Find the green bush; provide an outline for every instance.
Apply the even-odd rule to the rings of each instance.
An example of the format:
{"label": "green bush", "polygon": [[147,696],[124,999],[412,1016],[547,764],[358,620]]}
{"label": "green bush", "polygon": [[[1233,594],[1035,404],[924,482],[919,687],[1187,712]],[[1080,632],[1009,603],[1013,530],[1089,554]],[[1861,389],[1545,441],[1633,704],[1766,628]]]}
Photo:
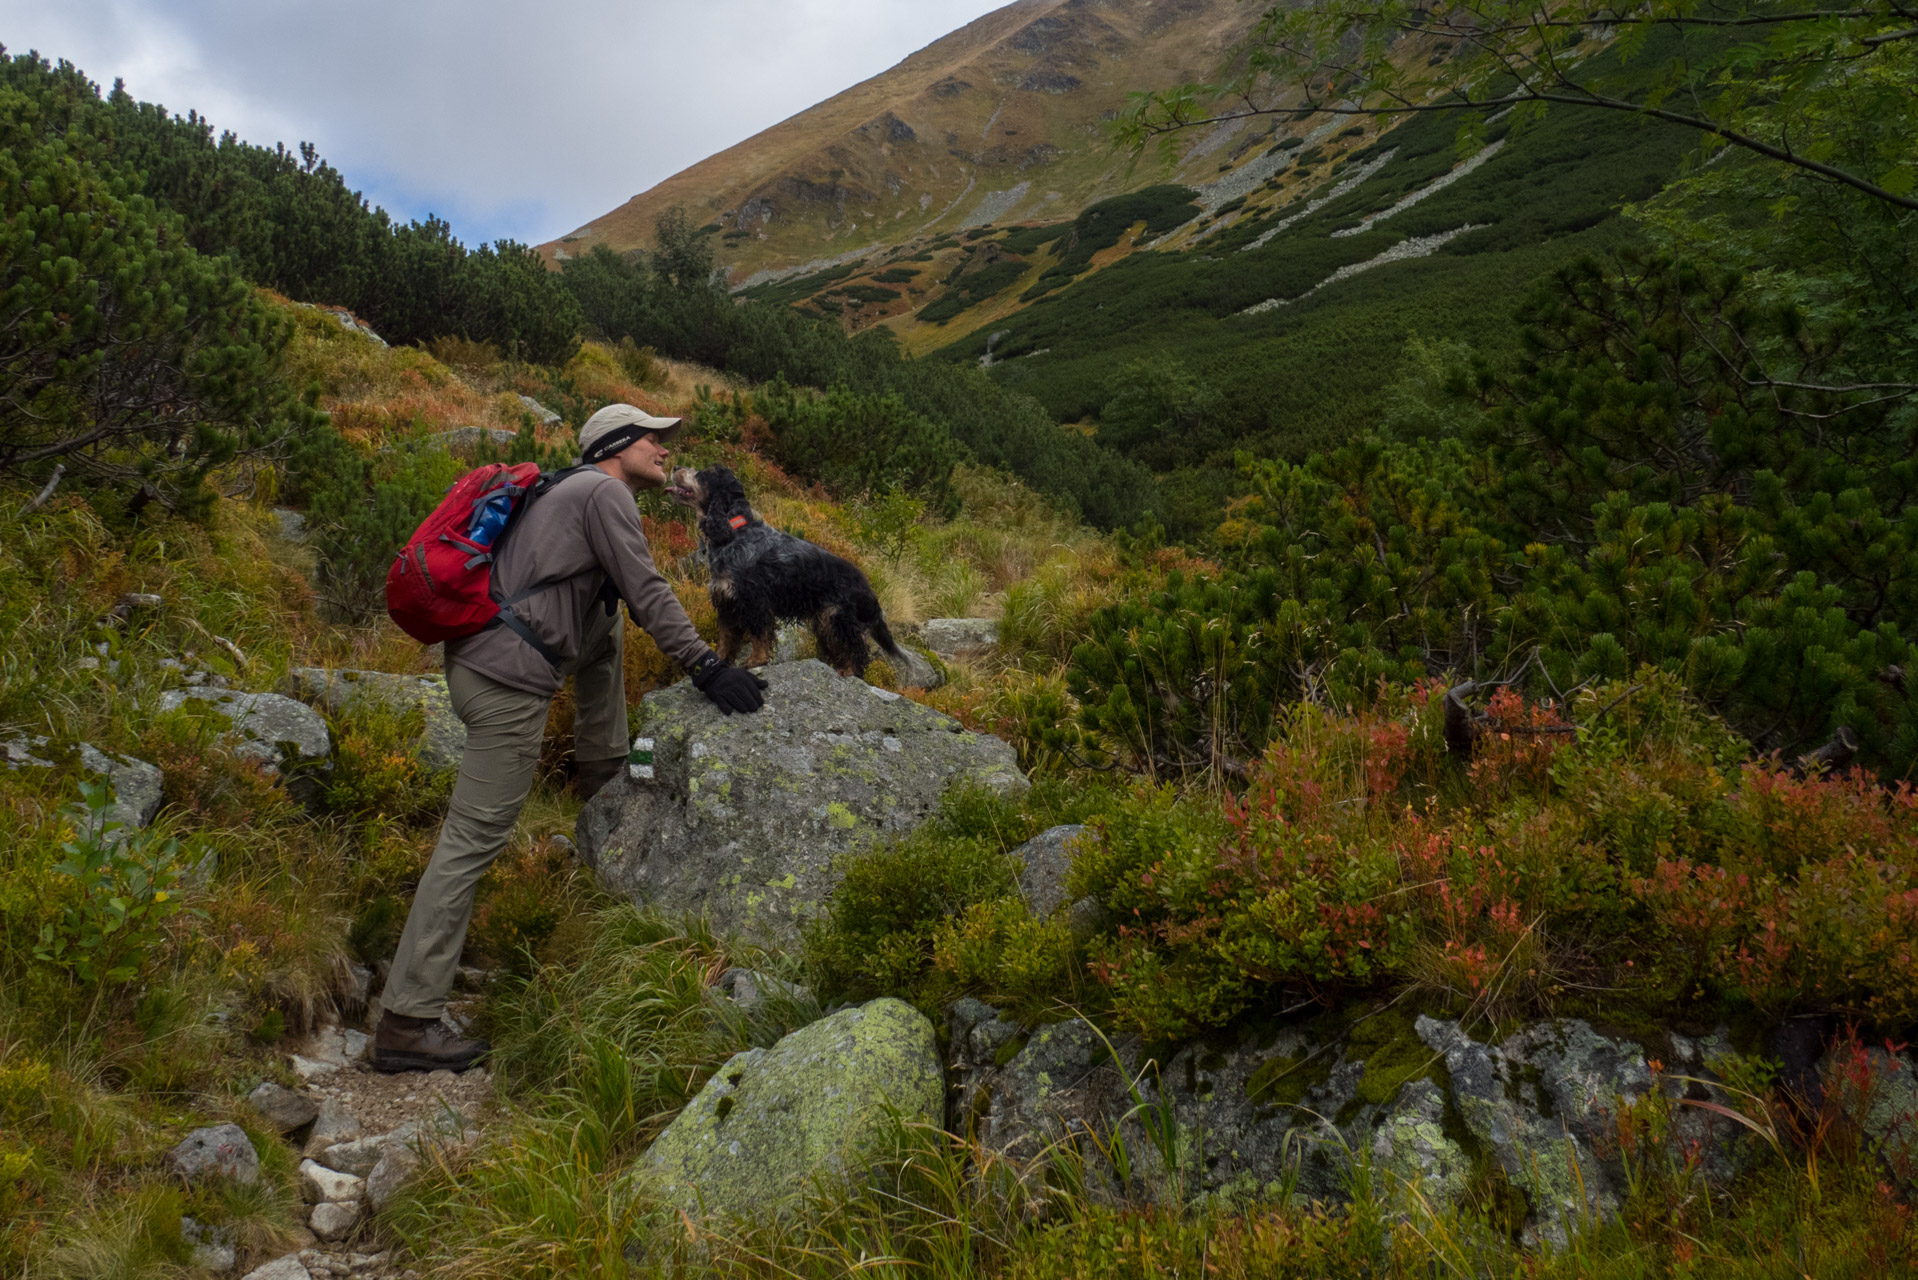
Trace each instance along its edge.
{"label": "green bush", "polygon": [[895,488],[922,494],[936,509],[945,510],[951,503],[951,471],[962,455],[948,434],[912,410],[896,395],[860,395],[841,383],[822,395],[787,385],[777,379],[754,397],[754,409],[765,418],[773,439],[773,451],[781,463],[804,477],[819,480],[841,492],[878,494]]}
{"label": "green bush", "polygon": [[80,783],[83,802],[72,811],[76,837],[62,846],[66,857],[51,870],[71,883],[71,898],[61,909],[59,918],[42,926],[35,958],[69,972],[80,982],[100,988],[128,983],[141,975],[166,942],[165,921],[183,908],[179,885],[186,872],[179,842],[150,831],[129,831],[108,817],[113,801],[106,783]]}
{"label": "green bush", "polygon": [[385,578],[394,556],[466,467],[443,449],[416,442],[398,445],[381,454],[368,456],[329,428],[315,434],[296,458],[294,479],[307,503],[318,567],[317,587],[322,600],[336,616],[361,624],[383,611]]}

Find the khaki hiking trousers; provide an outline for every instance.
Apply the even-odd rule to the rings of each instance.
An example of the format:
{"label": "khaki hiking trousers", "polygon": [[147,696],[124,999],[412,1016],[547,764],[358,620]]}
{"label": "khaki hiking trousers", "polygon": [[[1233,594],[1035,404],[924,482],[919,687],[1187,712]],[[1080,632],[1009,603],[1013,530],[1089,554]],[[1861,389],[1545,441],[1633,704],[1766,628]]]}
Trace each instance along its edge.
{"label": "khaki hiking trousers", "polygon": [[[512,688],[457,663],[448,663],[447,682],[452,708],[467,729],[467,742],[438,843],[419,884],[382,995],[382,1009],[420,1018],[440,1017],[456,977],[479,880],[506,847],[535,778],[550,707],[550,698]],[[575,756],[582,761],[624,757],[629,749],[623,675],[623,627],[615,624],[580,664],[575,675]]]}

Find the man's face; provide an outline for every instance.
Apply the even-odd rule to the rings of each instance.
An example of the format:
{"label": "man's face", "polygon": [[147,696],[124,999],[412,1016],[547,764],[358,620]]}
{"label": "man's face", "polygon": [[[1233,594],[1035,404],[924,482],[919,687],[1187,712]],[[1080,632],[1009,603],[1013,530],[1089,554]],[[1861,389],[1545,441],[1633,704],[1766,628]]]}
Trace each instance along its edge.
{"label": "man's face", "polygon": [[666,464],[670,456],[668,448],[661,442],[658,434],[650,432],[641,437],[617,456],[625,482],[634,490],[663,488],[667,486]]}

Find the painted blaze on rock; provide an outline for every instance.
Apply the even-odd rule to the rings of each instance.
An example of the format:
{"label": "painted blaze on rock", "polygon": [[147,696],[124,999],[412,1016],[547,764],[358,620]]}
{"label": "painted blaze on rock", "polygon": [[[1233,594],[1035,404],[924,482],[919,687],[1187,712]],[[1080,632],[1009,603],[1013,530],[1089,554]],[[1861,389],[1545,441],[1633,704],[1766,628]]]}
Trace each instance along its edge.
{"label": "painted blaze on rock", "polygon": [[931,816],[948,787],[963,781],[1010,793],[1027,787],[1011,746],[993,737],[968,732],[948,716],[810,660],[765,668],[767,704],[758,714],[725,716],[686,681],[645,698],[643,736],[651,741],[650,777],[622,776],[589,801],[578,822],[579,850],[607,888],[640,903],[705,914],[716,927],[789,947],[839,882],[838,859],[914,829]]}
{"label": "painted blaze on rock", "polygon": [[945,1085],[931,1022],[902,1000],[883,998],[840,1012],[787,1035],[770,1049],[751,1049],[730,1059],[654,1143],[643,1159],[665,1197],[691,1213],[738,1215],[762,1211],[799,1193],[808,1178],[840,1174],[878,1147],[893,1114],[906,1123],[940,1124]]}

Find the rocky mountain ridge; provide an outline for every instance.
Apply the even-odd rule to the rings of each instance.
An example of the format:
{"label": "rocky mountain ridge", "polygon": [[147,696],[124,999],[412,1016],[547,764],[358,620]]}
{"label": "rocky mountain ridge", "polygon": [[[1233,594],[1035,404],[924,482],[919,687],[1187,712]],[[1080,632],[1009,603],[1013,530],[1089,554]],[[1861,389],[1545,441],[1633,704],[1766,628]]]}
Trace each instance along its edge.
{"label": "rocky mountain ridge", "polygon": [[[1105,141],[1105,127],[1136,89],[1166,87],[1210,77],[1260,12],[1235,0],[1016,0],[933,43],[884,72],[701,162],[541,249],[558,262],[602,244],[622,253],[650,243],[655,218],[674,205],[721,226],[721,261],[735,287],[747,287],[785,273],[832,266],[873,247],[1004,221],[1067,219],[1096,199],[1166,180],[1144,164],[1134,171]],[[1215,173],[1237,128],[1194,137],[1177,168],[1180,175],[1203,168]]]}

